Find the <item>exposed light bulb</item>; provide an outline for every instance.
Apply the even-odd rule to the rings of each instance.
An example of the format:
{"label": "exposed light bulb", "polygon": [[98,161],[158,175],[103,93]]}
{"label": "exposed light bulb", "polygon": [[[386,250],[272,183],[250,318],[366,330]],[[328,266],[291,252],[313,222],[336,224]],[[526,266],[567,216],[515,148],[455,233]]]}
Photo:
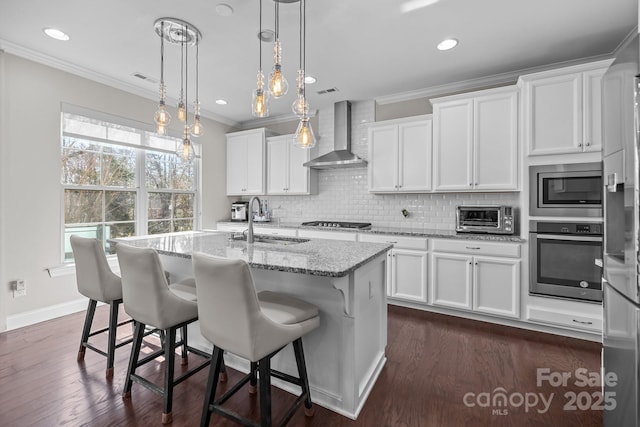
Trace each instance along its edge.
{"label": "exposed light bulb", "polygon": [[272,72],[270,75],[269,88],[271,93],[275,98],[279,98],[287,94],[288,88],[288,83],[281,70],[281,64],[275,64]]}
{"label": "exposed light bulb", "polygon": [[294,145],[301,148],[310,148],[314,147],[316,143],[316,139],[309,121],[309,117],[303,117],[300,121],[296,131],[295,136]]}
{"label": "exposed light bulb", "polygon": [[188,138],[185,138],[182,143],[182,149],[181,158],[184,160],[191,160],[193,156],[193,150],[191,142]]}
{"label": "exposed light bulb", "polygon": [[258,117],[266,117],[269,115],[268,104],[268,94],[261,89],[257,89],[257,90],[253,92],[253,103],[252,112],[253,116]]}
{"label": "exposed light bulb", "polygon": [[185,122],[186,120],[186,110],[184,102],[181,99],[178,104],[178,118],[180,121]]}
{"label": "exposed light bulb", "polygon": [[191,135],[195,137],[199,137],[203,135],[204,131],[204,129],[201,123],[199,114],[195,114],[194,121],[191,127]]}
{"label": "exposed light bulb", "polygon": [[154,118],[155,123],[159,126],[165,127],[170,123],[171,117],[169,113],[166,109],[166,105],[162,99],[159,103],[158,109],[155,113]]}
{"label": "exposed light bulb", "polygon": [[158,124],[156,126],[156,132],[158,135],[165,136],[167,133],[166,126],[165,126]]}

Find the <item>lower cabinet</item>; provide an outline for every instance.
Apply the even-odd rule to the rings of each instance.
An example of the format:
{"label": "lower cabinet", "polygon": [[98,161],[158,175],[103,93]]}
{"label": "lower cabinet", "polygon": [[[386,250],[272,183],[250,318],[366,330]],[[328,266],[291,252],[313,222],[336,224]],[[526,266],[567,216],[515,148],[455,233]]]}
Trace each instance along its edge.
{"label": "lower cabinet", "polygon": [[[481,313],[513,318],[519,318],[520,294],[520,246],[516,244],[502,244],[493,242],[459,241],[440,241],[434,240],[431,261],[430,300],[432,305],[473,311]],[[490,255],[504,255],[511,256],[492,256]]]}

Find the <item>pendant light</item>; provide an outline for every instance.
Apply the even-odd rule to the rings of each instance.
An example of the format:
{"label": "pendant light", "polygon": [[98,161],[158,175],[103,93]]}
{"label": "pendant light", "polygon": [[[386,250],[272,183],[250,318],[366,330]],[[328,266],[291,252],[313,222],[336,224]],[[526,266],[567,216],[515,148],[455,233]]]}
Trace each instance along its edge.
{"label": "pendant light", "polygon": [[274,54],[274,66],[269,78],[269,88],[271,95],[275,98],[279,98],[287,94],[288,88],[288,83],[281,70],[281,45],[279,37],[279,4],[278,0],[275,0],[275,31]]}
{"label": "pendant light", "polygon": [[[154,116],[154,121],[156,124],[156,132],[160,135],[166,135],[166,128],[170,122],[171,118],[170,114],[166,109],[165,99],[166,97],[166,89],[164,81],[164,37],[161,37],[161,54],[160,52],[161,65],[159,91],[160,99],[157,111]],[[164,33],[164,21],[160,22],[161,29],[161,33]]]}
{"label": "pendant light", "polygon": [[263,35],[262,26],[262,0],[259,0],[259,31],[258,35],[259,45],[259,67],[257,75],[257,89],[253,92],[252,101],[252,115],[255,117],[267,117],[269,114],[268,104],[269,98],[269,91],[264,91],[264,77],[262,67],[262,39]]}
{"label": "pendant light", "polygon": [[298,96],[292,107],[294,114],[301,116],[300,122],[295,133],[294,145],[301,148],[310,148],[314,147],[316,143],[316,139],[308,117],[309,107],[305,92],[305,81],[304,81],[306,62],[306,0],[300,0],[300,69],[298,73]]}
{"label": "pendant light", "polygon": [[200,118],[200,113],[199,90],[199,43],[196,43],[196,75],[195,90],[194,113],[194,121],[191,127],[191,135],[195,137],[199,137],[203,135],[204,131]]}

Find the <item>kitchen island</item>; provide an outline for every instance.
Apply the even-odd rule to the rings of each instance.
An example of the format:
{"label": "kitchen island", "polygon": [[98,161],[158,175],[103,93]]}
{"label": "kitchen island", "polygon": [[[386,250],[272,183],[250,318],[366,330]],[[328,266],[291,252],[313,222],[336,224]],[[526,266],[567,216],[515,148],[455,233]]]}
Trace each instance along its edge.
{"label": "kitchen island", "polygon": [[[388,244],[347,242],[317,239],[275,238],[257,235],[254,244],[246,244],[241,235],[225,232],[185,232],[117,239],[113,240],[135,246],[153,248],[160,254],[164,267],[171,275],[173,281],[192,276],[191,253],[198,252],[224,257],[244,259],[249,263],[258,291],[268,290],[286,293],[316,305],[320,311],[320,327],[303,337],[312,397],[314,402],[348,417],[356,418],[386,361],[387,321],[385,279],[386,252],[392,247]],[[297,371],[292,349],[289,345],[273,359],[272,366],[276,369],[295,375]],[[189,327],[189,344],[204,351],[211,351],[211,345],[201,336],[197,322]],[[246,360],[227,353],[224,361],[231,367],[247,373],[249,367]],[[273,378],[273,385],[298,393],[297,387]]]}

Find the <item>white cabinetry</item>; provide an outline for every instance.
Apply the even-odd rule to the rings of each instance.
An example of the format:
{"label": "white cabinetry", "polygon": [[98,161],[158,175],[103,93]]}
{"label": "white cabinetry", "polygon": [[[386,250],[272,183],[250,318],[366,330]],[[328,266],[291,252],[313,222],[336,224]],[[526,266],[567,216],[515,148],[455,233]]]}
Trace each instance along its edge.
{"label": "white cabinetry", "polygon": [[227,195],[259,195],[264,194],[265,190],[265,128],[255,129],[227,134]]}
{"label": "white cabinetry", "polygon": [[524,138],[530,155],[541,155],[592,152],[600,152],[602,147],[602,77],[611,61],[601,61],[594,63],[575,66],[521,76],[518,84],[523,88]]}
{"label": "white cabinetry", "polygon": [[359,237],[360,242],[389,243],[395,245],[387,254],[387,296],[394,299],[423,303],[427,303],[427,253],[427,238],[422,238],[391,235],[384,235],[361,233]]}
{"label": "white cabinetry", "polygon": [[434,187],[435,191],[512,191],[518,189],[518,91],[516,87],[504,87],[435,99],[431,100],[433,107]]}
{"label": "white cabinetry", "polygon": [[515,243],[502,243],[467,240],[433,240],[433,251],[431,255],[431,305],[468,310],[486,314],[515,318],[519,318],[520,284],[520,245]]}
{"label": "white cabinetry", "polygon": [[432,123],[431,116],[427,116],[418,120],[414,118],[376,123],[368,129],[369,151],[369,163],[368,167],[369,191],[378,193],[395,192],[422,192],[431,190]]}
{"label": "white cabinetry", "polygon": [[293,135],[280,136],[267,138],[267,194],[272,195],[306,195],[311,194],[316,191],[315,179],[318,172],[302,165],[311,159],[311,150],[300,148],[293,146]]}
{"label": "white cabinetry", "polygon": [[298,237],[305,238],[314,238],[335,240],[352,241],[357,241],[357,233],[354,232],[338,231],[310,230],[311,229],[298,229]]}

